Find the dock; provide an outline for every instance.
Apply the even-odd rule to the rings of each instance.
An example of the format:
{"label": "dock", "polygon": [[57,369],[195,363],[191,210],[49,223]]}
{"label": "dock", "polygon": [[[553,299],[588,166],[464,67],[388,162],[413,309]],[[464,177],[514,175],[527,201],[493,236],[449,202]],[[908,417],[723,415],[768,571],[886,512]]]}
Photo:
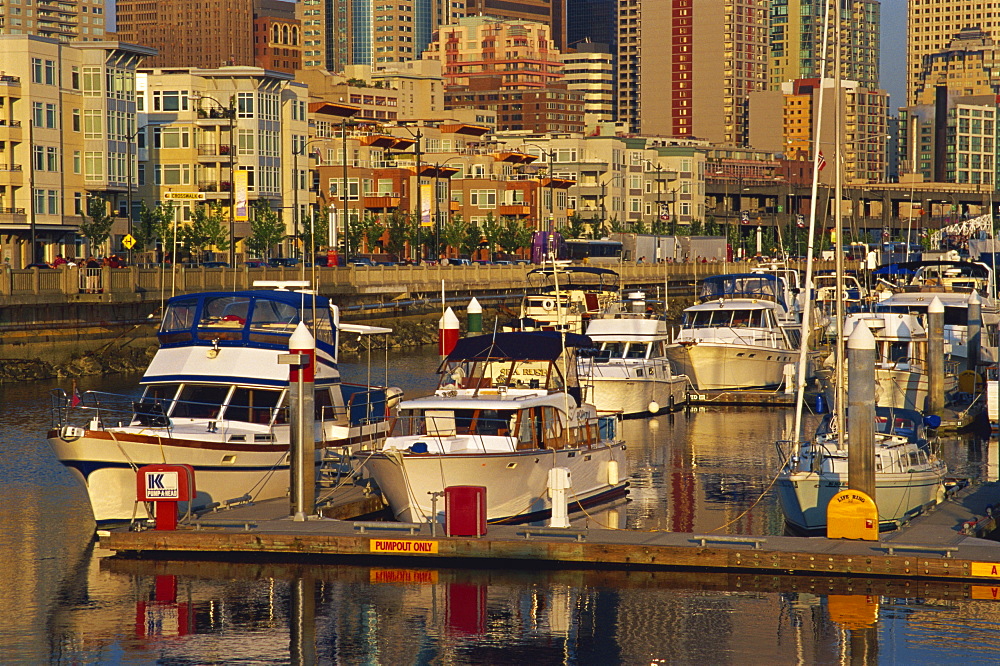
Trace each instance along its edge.
{"label": "dock", "polygon": [[780,390],[715,390],[691,391],[688,395],[688,403],[693,406],[758,406],[781,407],[795,407],[796,397],[795,393],[786,393]]}
{"label": "dock", "polygon": [[586,527],[563,529],[534,526],[490,525],[483,536],[444,536],[442,525],[324,518],[296,522],[289,517],[286,499],[237,507],[196,518],[175,531],[112,531],[100,533],[100,545],[124,558],[270,562],[275,561],[363,562],[367,565],[399,566],[401,561],[412,560],[412,566],[448,566],[458,562],[510,566],[539,566],[625,570],[692,570],[764,575],[797,575],[863,578],[886,577],[920,580],[987,581],[1000,595],[1000,543],[967,534],[967,522],[980,518],[1000,493],[1000,482],[966,487],[898,531],[882,534],[879,541],[853,541],[811,537],[699,534]]}

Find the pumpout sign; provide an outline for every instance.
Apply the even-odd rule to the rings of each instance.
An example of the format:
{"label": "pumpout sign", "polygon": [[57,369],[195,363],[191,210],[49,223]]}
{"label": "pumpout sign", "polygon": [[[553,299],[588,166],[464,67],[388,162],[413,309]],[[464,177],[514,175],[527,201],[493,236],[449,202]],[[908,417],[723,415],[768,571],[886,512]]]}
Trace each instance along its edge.
{"label": "pumpout sign", "polygon": [[435,541],[424,541],[401,539],[370,539],[370,552],[376,553],[395,554],[438,554],[438,543]]}

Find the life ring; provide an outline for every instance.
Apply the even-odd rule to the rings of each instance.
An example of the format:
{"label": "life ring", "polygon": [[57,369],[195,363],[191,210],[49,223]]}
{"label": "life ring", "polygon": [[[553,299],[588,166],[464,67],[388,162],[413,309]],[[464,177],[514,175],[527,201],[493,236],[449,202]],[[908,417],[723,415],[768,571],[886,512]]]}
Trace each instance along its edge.
{"label": "life ring", "polygon": [[555,306],[555,303],[553,299],[545,299],[541,304],[543,309],[547,311],[553,310]]}

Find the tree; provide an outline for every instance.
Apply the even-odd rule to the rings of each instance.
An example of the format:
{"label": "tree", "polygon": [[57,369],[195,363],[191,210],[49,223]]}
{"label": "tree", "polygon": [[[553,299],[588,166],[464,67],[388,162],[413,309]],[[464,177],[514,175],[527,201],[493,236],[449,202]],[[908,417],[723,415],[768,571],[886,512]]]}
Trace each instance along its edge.
{"label": "tree", "polygon": [[90,241],[92,251],[103,244],[109,239],[111,230],[115,217],[110,212],[108,203],[104,198],[97,196],[89,196],[87,202],[87,213],[81,213],[81,220],[79,233]]}
{"label": "tree", "polygon": [[502,223],[498,239],[498,243],[503,251],[508,254],[515,254],[518,250],[530,246],[532,239],[532,232],[521,222],[513,218],[508,218]]}
{"label": "tree", "polygon": [[702,224],[700,220],[692,220],[689,227],[688,235],[693,236],[697,236],[702,235]]}
{"label": "tree", "polygon": [[564,238],[581,238],[585,236],[587,224],[578,211],[574,213],[568,219],[566,225],[561,227],[557,230]]}
{"label": "tree", "polygon": [[445,252],[450,247],[455,248],[460,250],[467,231],[468,225],[464,220],[460,214],[455,214],[451,219],[444,222],[441,227],[441,240],[445,248]]}
{"label": "tree", "polygon": [[413,236],[414,232],[414,227],[413,222],[409,214],[398,209],[391,212],[385,221],[385,228],[388,233],[387,250],[401,260],[404,258],[407,244]]}
{"label": "tree", "polygon": [[250,252],[265,259],[269,258],[271,248],[281,242],[286,236],[284,222],[280,220],[275,211],[271,209],[269,201],[261,199],[254,204],[254,213],[250,222],[251,234],[246,240],[246,245]]}
{"label": "tree", "polygon": [[137,224],[134,224],[132,234],[136,240],[136,248],[140,252],[148,248],[150,244],[158,241],[165,247],[172,239],[172,228],[175,212],[174,204],[171,200],[164,204],[159,204],[154,208],[149,208],[143,200],[140,204],[139,218]]}
{"label": "tree", "polygon": [[641,220],[632,224],[632,232],[638,234],[647,234],[648,232],[645,222]]}
{"label": "tree", "polygon": [[501,222],[493,216],[492,212],[489,212],[482,226],[482,233],[487,242],[487,249],[489,253],[489,259],[492,260],[495,247],[498,245],[503,231],[503,226]]}
{"label": "tree", "polygon": [[461,243],[461,248],[462,252],[471,258],[479,248],[483,237],[483,231],[475,224],[471,224],[466,227],[465,236]]}
{"label": "tree", "polygon": [[610,226],[610,231],[613,233],[621,233],[628,232],[629,230],[626,225],[622,222],[618,220],[617,216],[612,216],[608,222]]}
{"label": "tree", "polygon": [[314,253],[321,247],[327,245],[329,230],[329,223],[328,206],[318,213],[312,214],[305,219],[301,221],[299,239],[303,243],[306,253]]}
{"label": "tree", "polygon": [[202,253],[212,246],[223,252],[229,249],[229,232],[226,215],[220,203],[198,205],[193,208],[191,221],[184,224],[182,234],[184,244],[188,251]]}
{"label": "tree", "polygon": [[658,218],[651,223],[651,233],[658,235],[664,235],[668,233],[669,227],[668,223]]}
{"label": "tree", "polygon": [[364,218],[359,225],[359,230],[365,242],[365,247],[367,252],[372,253],[376,251],[376,246],[386,231],[380,219],[374,215],[369,213]]}

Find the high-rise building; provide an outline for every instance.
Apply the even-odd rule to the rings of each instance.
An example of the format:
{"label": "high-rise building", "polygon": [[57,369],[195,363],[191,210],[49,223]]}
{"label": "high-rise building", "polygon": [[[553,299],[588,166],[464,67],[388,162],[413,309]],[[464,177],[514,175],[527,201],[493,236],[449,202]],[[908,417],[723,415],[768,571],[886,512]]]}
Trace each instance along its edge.
{"label": "high-rise building", "polygon": [[747,142],[747,95],[767,87],[767,41],[770,3],[762,0],[621,0],[618,5],[618,119],[635,132],[645,135],[706,139],[714,142],[741,145]]}
{"label": "high-rise building", "polygon": [[563,50],[572,49],[583,43],[606,44],[612,53],[617,42],[616,21],[616,0],[566,0],[566,44]]}
{"label": "high-rise building", "polygon": [[20,2],[0,2],[0,35],[31,35],[51,38],[61,42],[74,41],[105,41],[105,0],[76,0],[68,2],[43,0],[24,0]]}
{"label": "high-rise building", "polygon": [[117,34],[122,41],[154,47],[159,53],[145,64],[150,67],[191,67],[214,68],[230,65],[249,66],[254,65],[253,22],[253,0],[205,0],[201,2],[186,0],[160,0],[154,3],[137,0],[117,0]]}
{"label": "high-rise building", "polygon": [[387,4],[373,0],[303,0],[297,4],[296,11],[304,30],[303,65],[307,68],[322,68],[335,73],[343,72],[348,65],[369,65],[376,69],[387,63],[396,63],[418,59],[431,40],[433,31],[441,24],[447,24],[464,15],[464,0],[413,0],[404,4]]}
{"label": "high-rise building", "polygon": [[[786,82],[801,79],[824,77],[834,77],[836,12],[837,4],[830,1],[831,18],[829,34],[824,37],[823,28],[827,6],[825,0],[779,0],[770,4],[770,89],[777,90]],[[876,89],[879,83],[880,7],[878,0],[845,0],[841,2],[840,77],[845,80],[851,80],[868,89]],[[824,40],[827,48],[824,54]]]}
{"label": "high-rise building", "polygon": [[467,16],[488,16],[537,22],[542,23],[549,26],[556,48],[563,49],[567,46],[566,21],[566,7],[565,0],[520,0],[516,2],[510,2],[506,0],[465,0],[465,12]]}
{"label": "high-rise building", "polygon": [[295,15],[295,3],[283,0],[255,0],[254,25],[254,45],[255,65],[266,69],[293,74],[302,67],[302,25]]}
{"label": "high-rise building", "polygon": [[576,52],[563,53],[562,57],[564,80],[569,90],[583,95],[585,120],[588,131],[594,128],[600,123],[612,122],[614,115],[614,73],[612,57],[605,44],[585,43],[577,45]]}
{"label": "high-rise building", "polygon": [[917,92],[922,88],[921,79],[925,78],[925,57],[947,50],[950,44],[964,28],[979,27],[987,37],[996,38],[1000,32],[1000,0],[910,0],[907,4],[906,105],[917,104]]}

